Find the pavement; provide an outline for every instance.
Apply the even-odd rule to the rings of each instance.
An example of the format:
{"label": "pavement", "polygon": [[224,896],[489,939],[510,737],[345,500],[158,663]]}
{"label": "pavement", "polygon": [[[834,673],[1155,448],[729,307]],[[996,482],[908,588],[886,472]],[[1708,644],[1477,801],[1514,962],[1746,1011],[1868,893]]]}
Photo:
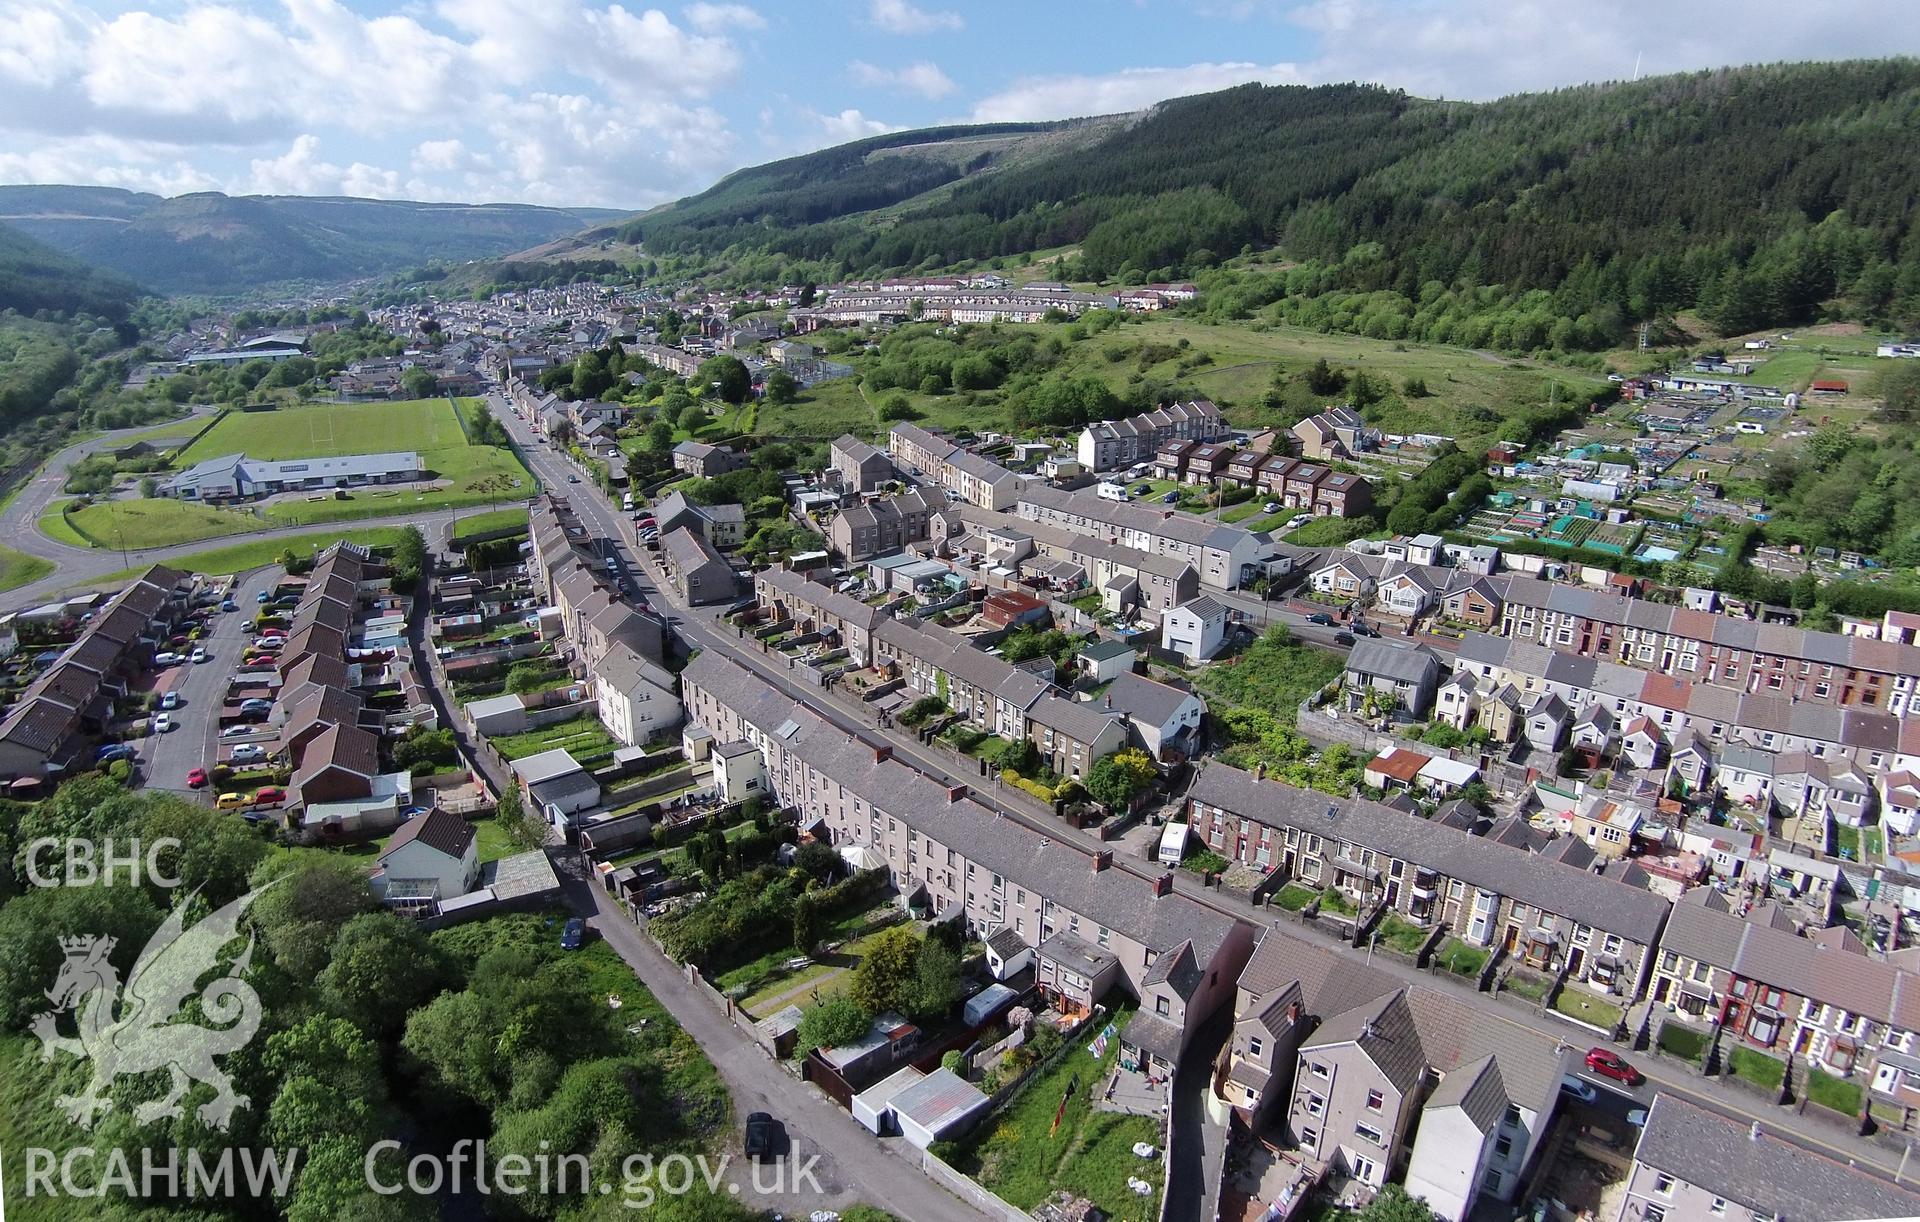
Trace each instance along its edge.
{"label": "pavement", "polygon": [[[870,709],[791,678],[785,656],[767,654],[743,640],[732,626],[721,624],[719,608],[685,608],[669,597],[670,587],[653,581],[651,567],[628,565],[637,591],[667,618],[690,646],[717,650],[766,679],[776,689],[847,729],[892,742],[896,755],[939,780],[978,785],[978,776],[959,777],[948,768],[959,759],[922,745],[916,737],[876,725]],[[1744,1123],[1755,1120],[1804,1147],[1888,1177],[1896,1173],[1901,1161],[1898,1153],[1837,1127],[1811,1120],[1732,1085],[1702,1077],[1688,1068],[1647,1053],[1630,1056],[1652,1085]],[[1373,966],[1426,988],[1450,992],[1483,1012],[1489,1025],[1510,1024],[1583,1048],[1601,1041],[1578,1027],[1540,1013],[1499,1002],[1448,975],[1428,972],[1389,956],[1369,956]],[[570,462],[531,442],[529,428],[494,396],[495,411],[517,439],[527,443],[529,463],[547,486],[563,490],[586,525],[607,537],[624,540],[623,515],[597,488],[585,482],[570,486],[565,476],[577,472]],[[1318,933],[1274,917],[1268,910],[1208,888],[1195,875],[1174,871],[1175,891],[1257,928],[1278,927],[1289,935],[1314,939]],[[1053,837],[1077,838],[1088,851],[1101,846],[1095,837],[1027,809],[1017,793],[995,787],[979,796],[995,803],[1011,817]],[[1229,601],[1263,607],[1262,600],[1235,595]],[[1636,1024],[1646,1002],[1630,1011],[1629,1022]],[[1277,617],[1291,614],[1271,603]],[[622,557],[632,552],[621,542]],[[1345,946],[1329,937],[1328,946]]]}

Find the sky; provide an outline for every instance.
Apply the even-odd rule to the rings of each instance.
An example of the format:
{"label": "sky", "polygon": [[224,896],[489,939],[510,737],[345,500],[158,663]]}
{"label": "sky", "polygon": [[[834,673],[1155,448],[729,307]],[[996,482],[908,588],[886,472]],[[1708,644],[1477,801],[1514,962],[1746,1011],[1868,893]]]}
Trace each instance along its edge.
{"label": "sky", "polygon": [[703,189],[731,170],[885,131],[950,122],[1051,119],[1136,110],[1163,99],[1246,83],[1378,82],[1424,96],[1466,99],[1730,64],[1920,53],[1920,4],[1909,0],[1048,0],[705,0],[656,8],[590,0],[95,0],[0,0],[0,182],[99,184],[170,195],[191,192],[318,194],[641,209]]}

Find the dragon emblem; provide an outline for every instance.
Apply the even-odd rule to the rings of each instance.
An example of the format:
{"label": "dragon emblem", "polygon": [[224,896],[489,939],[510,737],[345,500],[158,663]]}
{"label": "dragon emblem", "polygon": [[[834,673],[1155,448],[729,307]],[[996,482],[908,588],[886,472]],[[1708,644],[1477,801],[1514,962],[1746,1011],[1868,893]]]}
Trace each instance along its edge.
{"label": "dragon emblem", "polygon": [[[54,985],[46,994],[53,1008],[35,1019],[32,1029],[42,1042],[42,1060],[51,1060],[57,1051],[92,1061],[92,1076],[84,1094],[59,1096],[57,1102],[71,1120],[87,1128],[114,1105],[106,1092],[118,1076],[167,1069],[172,1080],[167,1095],[135,1107],[135,1119],[142,1124],[183,1114],[181,1100],[195,1080],[211,1086],[216,1096],[197,1110],[202,1122],[225,1131],[235,1109],[249,1104],[214,1060],[247,1045],[261,1025],[262,1009],[257,993],[243,978],[252,960],[253,936],[223,974],[201,987],[198,981],[220,967],[220,953],[239,936],[239,919],[264,888],[241,896],[190,927],[185,926],[186,903],[178,904],[144,947],[123,990],[109,957],[116,939],[94,935],[60,938],[64,959]],[[213,1026],[173,1021],[197,994],[200,1018]],[[59,1015],[77,1011],[77,1038],[64,1035],[58,1030]]]}

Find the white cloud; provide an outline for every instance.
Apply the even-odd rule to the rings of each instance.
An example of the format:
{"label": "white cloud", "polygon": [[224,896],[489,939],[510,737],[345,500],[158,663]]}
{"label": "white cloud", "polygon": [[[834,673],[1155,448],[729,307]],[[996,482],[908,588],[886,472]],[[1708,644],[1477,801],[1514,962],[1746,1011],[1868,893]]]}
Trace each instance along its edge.
{"label": "white cloud", "polygon": [[159,156],[137,143],[101,136],[88,136],[71,139],[57,139],[23,152],[0,151],[0,183],[55,183],[114,187],[165,195],[220,189],[226,184],[179,157]]}
{"label": "white cloud", "polygon": [[760,13],[746,5],[730,3],[693,3],[684,10],[687,21],[694,28],[704,33],[723,33],[731,31],[763,30],[768,23]]}
{"label": "white cloud", "polygon": [[408,192],[398,172],[357,162],[344,167],[323,160],[319,155],[320,141],[314,135],[304,133],[294,139],[287,152],[278,157],[251,160],[249,179],[235,187],[241,193],[299,195],[344,195],[387,199],[404,197]]}
{"label": "white cloud", "polygon": [[976,103],[970,117],[977,122],[1070,118],[1135,111],[1169,98],[1213,91],[1253,81],[1272,84],[1301,82],[1304,78],[1300,66],[1292,64],[1202,63],[1175,68],[1131,68],[1108,74],[1026,78]]}
{"label": "white cloud", "polygon": [[905,35],[920,35],[944,31],[959,31],[965,24],[959,12],[920,9],[907,0],[869,0],[869,19],[875,25],[889,33]]}
{"label": "white cloud", "polygon": [[957,86],[937,65],[929,61],[919,61],[897,69],[885,69],[858,59],[848,64],[849,75],[858,84],[869,87],[885,88],[918,95],[930,99],[937,99],[953,92]]}
{"label": "white cloud", "polygon": [[[849,108],[832,115],[808,111],[807,116],[827,138],[826,144],[843,143],[876,135],[903,130],[903,126],[867,117],[859,109]],[[819,147],[819,143],[810,143],[808,147]]]}

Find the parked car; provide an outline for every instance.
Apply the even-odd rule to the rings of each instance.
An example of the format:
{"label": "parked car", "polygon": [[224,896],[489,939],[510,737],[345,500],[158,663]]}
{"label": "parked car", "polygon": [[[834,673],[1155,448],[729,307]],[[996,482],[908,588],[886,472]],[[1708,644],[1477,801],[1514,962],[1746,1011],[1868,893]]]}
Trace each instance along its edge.
{"label": "parked car", "polygon": [[1629,1086],[1638,1086],[1644,1079],[1644,1075],[1617,1054],[1606,1048],[1594,1047],[1586,1054],[1585,1063],[1588,1069],[1597,1074],[1623,1083]]}
{"label": "parked car", "polygon": [[1342,631],[1335,634],[1333,638],[1334,643],[1342,647],[1353,647],[1356,643],[1356,639],[1351,633]]}
{"label": "parked car", "polygon": [[186,782],[189,788],[196,789],[205,787],[208,783],[208,774],[204,768],[197,767],[190,770],[187,775]]}
{"label": "parked car", "polygon": [[184,660],[178,652],[164,651],[156,654],[153,660],[154,669],[160,669],[178,665]]}
{"label": "parked car", "polygon": [[1278,513],[1283,508],[1279,502],[1269,501],[1262,506],[1262,512],[1269,515]]}
{"label": "parked car", "polygon": [[1178,490],[1170,490],[1159,498],[1161,503],[1170,505],[1176,503],[1179,498],[1179,494]]}
{"label": "parked car", "polygon": [[1290,531],[1298,528],[1304,525],[1311,520],[1312,514],[1300,514],[1289,520],[1284,529]]}
{"label": "parked car", "polygon": [[224,739],[248,737],[255,733],[254,727],[242,724],[229,726],[222,729],[220,733],[220,738]]}
{"label": "parked car", "polygon": [[580,949],[585,939],[586,925],[582,918],[575,917],[568,920],[563,928],[560,943],[561,949],[570,951]]}
{"label": "parked car", "polygon": [[1134,488],[1134,495],[1146,495],[1152,492],[1152,488],[1151,484],[1143,483]]}
{"label": "parked car", "polygon": [[1381,635],[1379,631],[1363,621],[1356,621],[1352,626],[1352,632],[1358,636],[1370,638],[1377,638]]}
{"label": "parked car", "polygon": [[1335,623],[1331,616],[1325,613],[1316,612],[1308,615],[1306,618],[1306,623],[1323,626],[1331,626]]}
{"label": "parked car", "polygon": [[232,612],[237,610],[237,603],[230,597],[221,600],[220,609],[223,612]]}
{"label": "parked car", "polygon": [[133,746],[126,743],[115,743],[104,745],[98,748],[95,758],[96,764],[105,764],[124,759],[131,760],[135,754]]}
{"label": "parked car", "polygon": [[261,629],[260,634],[261,638],[271,640],[275,639],[284,640],[288,634],[285,629],[275,626],[270,626]]}
{"label": "parked car", "polygon": [[240,707],[242,712],[255,710],[264,711],[270,711],[273,703],[266,698],[254,697],[242,701]]}
{"label": "parked car", "polygon": [[163,710],[173,710],[180,706],[181,700],[178,691],[167,691],[160,696],[159,708]]}
{"label": "parked car", "polygon": [[196,645],[189,655],[189,661],[194,664],[201,664],[207,661],[209,656],[204,646],[198,646]]}
{"label": "parked car", "polygon": [[256,593],[256,602],[259,604],[265,604],[269,602],[271,598],[270,592],[263,590]]}
{"label": "parked car", "polygon": [[264,636],[254,640],[251,649],[260,652],[277,652],[284,647],[284,638],[280,637]]}
{"label": "parked car", "polygon": [[745,1153],[751,1161],[764,1161],[773,1157],[779,1132],[778,1123],[766,1112],[753,1112],[748,1115],[745,1124]]}
{"label": "parked car", "polygon": [[223,811],[239,810],[245,808],[248,803],[245,795],[237,792],[221,793],[216,801],[216,809]]}
{"label": "parked car", "polygon": [[1562,1080],[1562,1090],[1586,1103],[1594,1103],[1598,1098],[1598,1090],[1593,1084],[1569,1075]]}
{"label": "parked car", "polygon": [[257,744],[248,743],[239,745],[233,748],[230,755],[230,763],[257,763],[265,760],[267,756],[265,749]]}
{"label": "parked car", "polygon": [[177,727],[177,723],[168,712],[159,712],[153,718],[152,728],[155,733],[169,733]]}
{"label": "parked car", "polygon": [[258,808],[276,808],[285,802],[287,794],[285,789],[277,786],[268,786],[257,789],[252,799],[252,805]]}

